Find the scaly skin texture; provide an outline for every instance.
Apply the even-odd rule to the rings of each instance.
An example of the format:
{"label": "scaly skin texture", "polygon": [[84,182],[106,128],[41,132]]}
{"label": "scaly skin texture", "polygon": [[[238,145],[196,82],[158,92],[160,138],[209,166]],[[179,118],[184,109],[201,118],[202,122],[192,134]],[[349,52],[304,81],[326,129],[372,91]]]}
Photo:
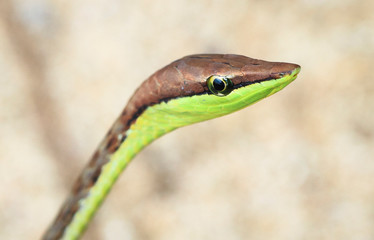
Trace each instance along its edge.
{"label": "scaly skin texture", "polygon": [[[77,239],[84,231],[88,223],[120,174],[134,156],[152,141],[165,134],[179,127],[225,115],[243,108],[268,96],[282,89],[295,79],[300,69],[296,64],[268,62],[237,55],[204,54],[188,56],[174,62],[161,69],[144,81],[134,94],[121,114],[107,134],[90,161],[77,180],[71,192],[53,223],[42,239]],[[230,78],[233,84],[233,91],[228,95],[221,97],[212,94],[208,88],[206,79],[213,75],[222,76]]]}

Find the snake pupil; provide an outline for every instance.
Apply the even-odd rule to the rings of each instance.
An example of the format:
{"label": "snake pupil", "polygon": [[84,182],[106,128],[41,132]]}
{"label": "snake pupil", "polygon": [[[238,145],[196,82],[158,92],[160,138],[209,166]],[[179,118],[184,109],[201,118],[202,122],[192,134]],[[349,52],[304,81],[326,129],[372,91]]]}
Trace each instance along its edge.
{"label": "snake pupil", "polygon": [[223,80],[216,78],[213,81],[213,85],[214,87],[217,91],[221,91],[225,89],[225,82]]}

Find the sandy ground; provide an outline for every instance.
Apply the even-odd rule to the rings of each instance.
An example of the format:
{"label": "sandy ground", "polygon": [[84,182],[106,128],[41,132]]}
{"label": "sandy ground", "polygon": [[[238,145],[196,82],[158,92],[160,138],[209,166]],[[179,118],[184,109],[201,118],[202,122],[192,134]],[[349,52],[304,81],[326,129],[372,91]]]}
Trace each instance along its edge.
{"label": "sandy ground", "polygon": [[182,56],[197,53],[236,53],[267,60],[293,62],[302,65],[302,70],[297,80],[281,92],[246,109],[232,115],[180,129],[160,139],[139,154],[117,183],[82,239],[145,239],[149,240],[194,239],[214,240],[227,239],[304,239],[374,239],[374,26],[374,1],[337,0],[333,1],[246,1],[188,1],[156,1],[92,0],[88,1],[0,0],[0,239],[38,239],[54,217],[74,180],[132,93],[143,80],[157,69]]}

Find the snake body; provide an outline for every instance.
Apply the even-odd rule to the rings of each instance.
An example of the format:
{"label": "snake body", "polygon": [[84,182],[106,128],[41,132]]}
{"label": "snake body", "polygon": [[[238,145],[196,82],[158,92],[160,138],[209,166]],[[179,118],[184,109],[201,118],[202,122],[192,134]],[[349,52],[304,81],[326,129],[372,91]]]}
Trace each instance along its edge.
{"label": "snake body", "polygon": [[44,240],[65,239],[78,239],[82,234],[99,206],[120,174],[134,156],[152,141],[176,128],[222,116],[241,109],[277,92],[294,80],[300,70],[300,66],[295,64],[263,61],[238,55],[203,54],[188,56],[173,62],[150,76],[136,91],[95,152],[91,160],[78,178],[56,218],[43,237]]}

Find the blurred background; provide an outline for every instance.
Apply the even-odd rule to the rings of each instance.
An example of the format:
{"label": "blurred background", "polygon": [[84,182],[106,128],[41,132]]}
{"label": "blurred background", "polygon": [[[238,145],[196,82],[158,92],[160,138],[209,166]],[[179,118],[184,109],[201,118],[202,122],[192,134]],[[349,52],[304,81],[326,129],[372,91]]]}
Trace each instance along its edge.
{"label": "blurred background", "polygon": [[374,1],[333,0],[327,1],[290,0],[286,1],[224,0],[218,1],[84,0],[73,1],[21,0],[0,0],[0,239],[38,239],[55,216],[75,179],[135,89],[153,72],[174,60],[186,55],[198,53],[234,53],[271,61],[293,62],[303,66],[298,79],[282,91],[248,108],[228,116],[180,129],[159,139],[137,156],[116,184],[82,239],[145,239],[149,240],[194,239],[306,239],[374,239],[374,82],[373,77],[374,55]]}

